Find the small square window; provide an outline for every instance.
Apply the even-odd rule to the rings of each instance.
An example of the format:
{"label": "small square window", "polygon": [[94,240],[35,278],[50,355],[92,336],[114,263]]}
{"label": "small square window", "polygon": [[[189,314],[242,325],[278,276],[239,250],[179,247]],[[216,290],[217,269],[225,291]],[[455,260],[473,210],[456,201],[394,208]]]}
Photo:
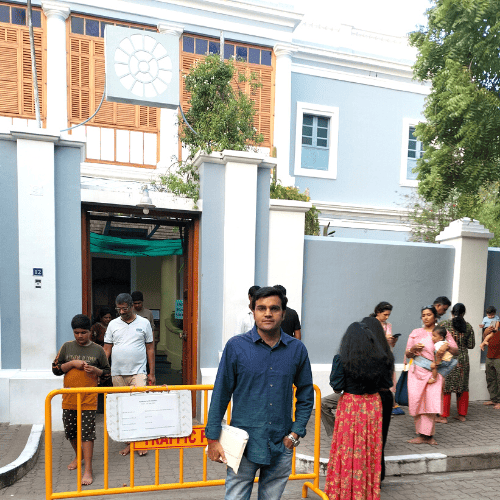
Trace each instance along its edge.
{"label": "small square window", "polygon": [[231,59],[233,56],[234,58],[234,52],[235,46],[231,44],[225,44],[224,47],[224,59]]}
{"label": "small square window", "polygon": [[10,6],[0,5],[0,22],[9,23],[10,23]]}
{"label": "small square window", "polygon": [[339,109],[335,107],[297,102],[295,153],[295,162],[294,171],[295,175],[327,179],[336,179],[337,173],[338,125]]}
{"label": "small square window", "polygon": [[220,43],[218,42],[209,41],[209,54],[220,54]]}
{"label": "small square window", "polygon": [[189,53],[194,53],[194,38],[192,37],[183,36],[183,51]]}
{"label": "small square window", "polygon": [[26,25],[26,9],[12,7],[12,24],[21,25]]}
{"label": "small square window", "polygon": [[249,51],[249,62],[253,64],[260,64],[260,49],[250,48]]}
{"label": "small square window", "polygon": [[207,55],[208,41],[204,39],[196,39],[196,54],[203,55]]}
{"label": "small square window", "polygon": [[403,143],[402,161],[400,182],[404,185],[414,185],[417,180],[417,173],[413,171],[417,165],[417,160],[423,156],[424,150],[422,142],[418,140],[415,134],[417,128],[413,125],[408,123],[410,120],[405,120],[404,124],[403,139],[406,135],[407,139]]}
{"label": "small square window", "polygon": [[39,11],[33,10],[32,13],[32,21],[33,27],[37,27],[40,28],[41,26],[41,12]]}
{"label": "small square window", "polygon": [[100,33],[99,26],[99,21],[90,19],[85,19],[85,33],[88,37],[89,36],[99,37]]}
{"label": "small square window", "polygon": [[237,46],[236,49],[236,58],[237,60],[246,62],[247,60],[247,55],[248,49],[245,47]]}
{"label": "small square window", "polygon": [[71,19],[71,32],[75,34],[79,34],[83,35],[84,33],[84,19],[80,17],[76,17],[72,16]]}
{"label": "small square window", "polygon": [[101,21],[100,26],[100,37],[104,39],[105,29],[107,25],[112,26],[114,24]]}
{"label": "small square window", "polygon": [[262,65],[271,66],[272,57],[271,56],[271,51],[263,50],[261,52],[261,63]]}

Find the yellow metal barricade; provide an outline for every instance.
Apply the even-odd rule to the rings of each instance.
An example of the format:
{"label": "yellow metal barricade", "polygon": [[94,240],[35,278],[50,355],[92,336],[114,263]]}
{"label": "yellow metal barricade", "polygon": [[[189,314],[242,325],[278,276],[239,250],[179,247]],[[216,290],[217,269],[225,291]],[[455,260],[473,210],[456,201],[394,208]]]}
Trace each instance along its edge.
{"label": "yellow metal barricade", "polygon": [[[155,449],[155,483],[148,485],[134,485],[134,458],[135,443],[130,444],[130,486],[114,487],[109,487],[109,475],[108,438],[106,420],[106,397],[104,401],[104,462],[103,466],[104,474],[104,488],[92,489],[88,487],[83,491],[81,486],[82,474],[81,419],[81,406],[82,394],[95,393],[126,393],[184,391],[203,391],[204,423],[207,419],[208,409],[208,392],[213,389],[213,385],[181,385],[177,386],[120,387],[70,388],[51,391],[46,397],[45,408],[45,460],[46,500],[84,497],[130,493],[216,486],[225,485],[225,479],[207,480],[207,462],[208,458],[205,450],[206,440],[202,426],[193,426],[193,433],[189,438],[153,440],[156,442],[140,442],[137,449]],[[52,413],[51,406],[53,397],[62,394],[77,394],[77,483],[75,491],[53,492]],[[319,389],[315,384],[315,413],[314,462],[313,473],[296,474],[295,457],[295,448],[294,452],[290,480],[309,480],[304,483],[302,490],[302,495],[305,499],[309,488],[322,499],[329,500],[319,487],[320,432],[321,428],[321,394]],[[160,458],[158,447],[165,448],[179,448],[179,481],[175,483],[160,483],[160,470],[159,466]],[[202,447],[203,472],[201,480],[184,482],[184,448]],[[230,405],[228,411],[228,424],[230,415]]]}

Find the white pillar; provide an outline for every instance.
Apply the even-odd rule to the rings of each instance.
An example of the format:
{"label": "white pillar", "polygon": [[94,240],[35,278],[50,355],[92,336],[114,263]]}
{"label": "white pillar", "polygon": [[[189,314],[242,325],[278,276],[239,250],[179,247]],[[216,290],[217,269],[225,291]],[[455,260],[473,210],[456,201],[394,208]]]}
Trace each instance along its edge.
{"label": "white pillar", "polygon": [[274,143],[277,153],[277,177],[284,186],[294,185],[294,178],[290,174],[290,134],[291,112],[291,77],[292,55],[297,49],[292,45],[280,43],[274,46],[274,51],[276,58],[275,93]]}
{"label": "white pillar", "polygon": [[488,241],[495,236],[477,221],[466,218],[454,221],[435,238],[437,242],[455,247],[455,256],[452,297],[452,304],[460,302],[466,306],[466,314],[465,319],[475,328],[476,348],[469,351],[470,367],[469,387],[471,400],[477,400],[488,399],[484,373],[480,365],[480,356],[481,352],[478,346],[481,341],[481,331],[478,326],[482,321],[484,308],[488,251]]}
{"label": "white pillar", "polygon": [[244,308],[242,304],[248,305],[248,288],[254,284],[255,274],[255,236],[257,192],[257,166],[262,162],[262,158],[246,157],[235,152],[224,152],[225,156],[224,223],[224,274],[223,287],[224,291],[223,304],[224,316],[223,333],[223,346],[235,333],[237,316]]}
{"label": "white pillar", "polygon": [[270,286],[280,284],[286,288],[288,301],[291,308],[296,310],[301,317],[303,273],[304,238],[305,214],[313,205],[309,202],[304,202],[289,200],[283,200],[271,199],[270,204],[268,282]]}
{"label": "white pillar", "polygon": [[[49,370],[56,351],[56,263],[54,169],[54,143],[60,137],[41,132],[36,134],[22,135],[17,139],[18,208],[19,228],[20,321],[21,337],[21,370]],[[43,276],[34,275],[34,269],[42,269]]]}
{"label": "white pillar", "polygon": [[[160,134],[159,138],[160,144],[160,159],[157,165],[157,169],[158,173],[163,173],[178,159],[178,110],[174,110],[162,108],[160,112]],[[160,23],[157,25],[159,33],[172,35],[176,35],[179,39],[182,35],[185,28],[181,26]]]}
{"label": "white pillar", "polygon": [[47,18],[47,123],[47,127],[58,132],[68,127],[67,103],[68,99],[67,82],[67,71],[66,20],[70,14],[70,10],[69,6],[58,2],[46,1],[42,1],[42,5],[43,11]]}

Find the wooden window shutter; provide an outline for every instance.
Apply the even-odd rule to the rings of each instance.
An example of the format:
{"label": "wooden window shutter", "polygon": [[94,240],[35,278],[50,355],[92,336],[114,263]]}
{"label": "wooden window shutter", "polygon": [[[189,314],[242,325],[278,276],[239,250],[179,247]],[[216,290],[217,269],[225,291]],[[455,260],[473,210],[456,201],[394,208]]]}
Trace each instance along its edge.
{"label": "wooden window shutter", "polygon": [[[236,91],[240,88],[249,95],[253,102],[255,111],[254,125],[258,132],[262,134],[264,139],[261,146],[266,147],[272,147],[273,137],[274,107],[274,66],[268,66],[252,64],[245,62],[235,61],[235,65],[237,72],[231,84],[232,88]],[[185,113],[190,107],[188,103],[190,95],[185,89],[185,79],[181,76],[188,74],[196,61],[205,59],[206,56],[185,52],[181,50],[181,63],[180,100],[183,109]],[[238,72],[242,72],[249,77],[251,71],[256,73],[262,85],[262,87],[252,91],[249,83],[243,84],[244,88],[241,87],[242,84],[237,81]]]}
{"label": "wooden window shutter", "polygon": [[[35,111],[31,63],[31,57],[28,28],[26,26],[2,25],[0,31],[0,111],[2,115],[31,119],[35,119]],[[45,103],[46,97],[44,84],[45,80],[45,58],[43,28],[34,28],[35,53],[40,103],[41,120],[45,120]],[[44,20],[41,25],[45,26]]]}
{"label": "wooden window shutter", "polygon": [[0,66],[2,69],[0,73],[0,84],[1,88],[0,95],[0,113],[20,114],[19,96],[21,95],[18,88],[18,84],[19,48],[20,44],[18,39],[21,35],[20,31],[13,28],[0,27]]}
{"label": "wooden window shutter", "polygon": [[[70,71],[69,80],[70,106],[69,119],[72,125],[78,123],[86,119],[95,112],[101,101],[105,85],[105,67],[104,40],[100,38],[70,33]],[[157,108],[110,102],[104,100],[100,110],[89,123],[93,125],[130,130],[138,130],[153,133],[159,133],[159,112]]]}

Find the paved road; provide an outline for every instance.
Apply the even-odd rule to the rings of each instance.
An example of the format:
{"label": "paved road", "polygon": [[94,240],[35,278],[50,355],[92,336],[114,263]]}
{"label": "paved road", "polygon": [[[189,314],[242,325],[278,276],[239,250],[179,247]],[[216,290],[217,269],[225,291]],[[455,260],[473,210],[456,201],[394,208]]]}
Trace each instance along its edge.
{"label": "paved road", "polygon": [[[428,500],[497,500],[500,496],[500,469],[491,470],[450,473],[388,478],[383,484],[381,496],[381,500],[423,499]],[[128,495],[89,497],[101,500],[119,499],[128,500],[153,500],[166,498],[173,500],[223,499],[224,493],[222,486],[209,488],[147,493]],[[36,484],[40,485],[43,481],[43,472],[39,469],[31,472],[14,486],[0,490],[0,498],[4,499],[11,498],[18,500],[41,500],[45,498],[43,492],[35,490]],[[283,500],[301,500],[301,482],[296,481],[288,483]],[[256,487],[252,496],[252,500],[257,500]],[[309,498],[313,499],[319,497],[310,493]],[[321,478],[320,487],[324,486],[324,478]]]}
{"label": "paved road", "polygon": [[409,499],[416,500],[420,499],[431,500],[470,500],[496,499],[500,498],[500,469],[462,472],[409,476],[397,478],[393,477],[384,482],[382,489],[381,500]]}

